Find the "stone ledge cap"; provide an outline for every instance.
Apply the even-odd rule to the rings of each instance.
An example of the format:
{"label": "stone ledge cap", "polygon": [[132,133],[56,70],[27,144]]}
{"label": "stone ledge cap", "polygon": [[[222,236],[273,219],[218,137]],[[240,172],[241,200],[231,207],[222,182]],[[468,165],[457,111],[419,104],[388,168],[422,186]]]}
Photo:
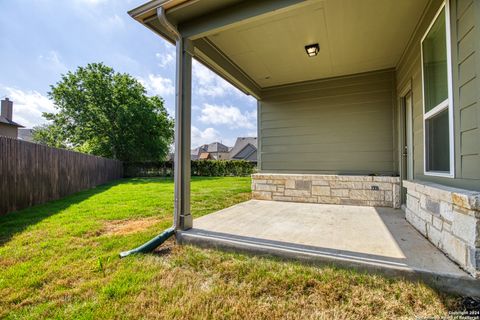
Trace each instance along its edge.
{"label": "stone ledge cap", "polygon": [[466,208],[471,210],[480,211],[480,192],[464,189],[451,187],[431,182],[422,181],[416,180],[404,180],[403,185],[405,188],[413,190],[420,193],[425,194],[437,199],[447,201],[451,203],[460,207]]}
{"label": "stone ledge cap", "polygon": [[379,176],[357,175],[346,175],[324,174],[316,174],[284,173],[256,173],[251,175],[253,179],[296,179],[319,180],[331,180],[348,181],[383,182],[400,183],[400,177],[388,176]]}

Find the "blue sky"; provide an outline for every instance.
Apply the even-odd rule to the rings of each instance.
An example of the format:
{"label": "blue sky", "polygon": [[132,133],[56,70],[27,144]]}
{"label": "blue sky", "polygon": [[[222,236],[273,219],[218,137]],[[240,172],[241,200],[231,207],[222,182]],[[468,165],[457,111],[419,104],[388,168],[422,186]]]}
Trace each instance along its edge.
{"label": "blue sky", "polygon": [[[165,105],[170,115],[174,114],[175,48],[167,42],[129,17],[127,11],[141,4],[147,0],[0,0],[0,97],[8,96],[14,103],[14,120],[28,127],[34,126],[45,122],[41,115],[45,111],[54,112],[54,106],[47,96],[50,85],[59,81],[61,74],[92,62],[102,62],[120,72],[127,72],[141,81],[147,89],[150,95],[159,95],[165,99]],[[245,95],[200,64],[194,61],[193,69],[192,124],[192,147],[205,143],[216,141],[232,146],[237,136],[256,136],[256,102],[254,98]]]}

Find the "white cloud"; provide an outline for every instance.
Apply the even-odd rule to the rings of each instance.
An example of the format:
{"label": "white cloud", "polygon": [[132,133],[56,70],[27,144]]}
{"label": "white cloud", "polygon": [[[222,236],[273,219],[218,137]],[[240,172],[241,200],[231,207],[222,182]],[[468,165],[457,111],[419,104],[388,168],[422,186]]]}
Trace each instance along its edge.
{"label": "white cloud", "polygon": [[158,62],[158,66],[161,68],[165,68],[168,66],[172,65],[175,61],[176,53],[175,46],[166,41],[162,41],[163,45],[163,47],[160,51],[155,54],[155,56]]}
{"label": "white cloud", "polygon": [[173,53],[168,52],[166,53],[156,53],[155,55],[159,62],[158,61],[158,66],[160,66],[162,68],[164,68],[169,65],[173,63],[175,59],[175,57]]}
{"label": "white cloud", "polygon": [[13,121],[14,121],[28,128],[48,122],[42,117],[42,112],[54,112],[55,110],[53,102],[43,95],[36,91],[25,91],[10,87],[1,87],[0,85],[1,93],[5,92],[8,98],[13,101]]}
{"label": "white cloud", "polygon": [[195,60],[193,60],[192,67],[193,88],[198,95],[206,97],[222,97],[226,95],[231,93],[244,96],[244,94],[229,83],[225,80]]}
{"label": "white cloud", "polygon": [[248,110],[246,113],[246,117],[249,119],[253,120],[255,123],[257,119],[257,110],[253,110],[249,112]]}
{"label": "white cloud", "polygon": [[219,132],[213,128],[209,127],[204,130],[203,131],[192,125],[191,130],[191,142],[192,148],[195,148],[201,145],[210,143],[221,140],[221,136]]}
{"label": "white cloud", "polygon": [[223,106],[213,105],[205,103],[201,111],[201,115],[199,118],[200,121],[206,124],[223,125],[228,125],[233,128],[239,128],[254,129],[256,126],[256,112],[246,112],[244,115],[237,107],[231,106]]}
{"label": "white cloud", "polygon": [[52,71],[60,73],[64,73],[68,71],[67,67],[61,60],[60,54],[56,51],[55,50],[51,50],[45,54],[42,54],[38,56],[38,60],[41,66],[47,68]]}
{"label": "white cloud", "polygon": [[169,95],[173,95],[175,92],[175,88],[171,79],[165,78],[160,75],[149,74],[147,80],[140,77],[138,79],[147,90],[149,94],[164,96]]}

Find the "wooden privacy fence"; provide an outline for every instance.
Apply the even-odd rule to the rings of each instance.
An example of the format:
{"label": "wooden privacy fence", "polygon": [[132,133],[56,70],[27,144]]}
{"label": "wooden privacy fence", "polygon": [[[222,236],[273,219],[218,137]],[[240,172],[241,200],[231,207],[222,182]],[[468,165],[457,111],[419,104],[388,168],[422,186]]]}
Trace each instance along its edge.
{"label": "wooden privacy fence", "polygon": [[89,155],[62,149],[53,148],[37,144],[0,136],[0,214],[2,214],[60,198],[76,192],[96,186],[123,177],[123,167],[120,161]]}

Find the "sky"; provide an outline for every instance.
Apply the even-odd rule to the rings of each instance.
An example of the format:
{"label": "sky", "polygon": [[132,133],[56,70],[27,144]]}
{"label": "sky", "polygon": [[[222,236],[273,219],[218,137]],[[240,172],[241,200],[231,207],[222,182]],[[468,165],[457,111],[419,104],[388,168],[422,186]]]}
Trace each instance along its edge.
{"label": "sky", "polygon": [[[0,0],[0,98],[9,97],[14,103],[14,111],[13,120],[29,128],[46,122],[41,112],[55,112],[55,107],[48,97],[49,86],[58,82],[62,74],[92,62],[102,62],[120,72],[126,72],[138,79],[146,88],[149,95],[157,95],[163,98],[169,114],[174,118],[175,88],[175,47],[128,16],[127,11],[142,4],[145,0]],[[194,60],[192,75],[192,148],[205,143],[219,141],[232,147],[237,136],[256,136],[256,100],[240,91],[199,63]]]}

